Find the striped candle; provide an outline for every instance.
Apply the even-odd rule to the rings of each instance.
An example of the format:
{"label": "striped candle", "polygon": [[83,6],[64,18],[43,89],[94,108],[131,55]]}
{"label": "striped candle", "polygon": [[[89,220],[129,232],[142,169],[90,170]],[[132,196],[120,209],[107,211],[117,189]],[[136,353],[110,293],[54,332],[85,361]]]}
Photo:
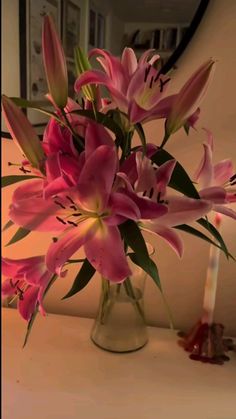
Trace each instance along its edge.
{"label": "striped candle", "polygon": [[[207,271],[207,276],[204,293],[202,323],[208,323],[208,325],[213,324],[213,318],[215,305],[217,285],[217,281],[219,264],[220,249],[212,244],[210,248],[209,263]],[[221,214],[217,213],[216,218],[215,216],[214,224],[218,231],[220,231],[221,222],[222,218]]]}

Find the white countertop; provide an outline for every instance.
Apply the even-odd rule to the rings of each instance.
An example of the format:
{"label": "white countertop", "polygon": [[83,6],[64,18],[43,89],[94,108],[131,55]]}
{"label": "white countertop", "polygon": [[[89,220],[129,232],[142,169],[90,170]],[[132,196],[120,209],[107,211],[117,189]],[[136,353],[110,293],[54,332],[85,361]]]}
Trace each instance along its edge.
{"label": "white countertop", "polygon": [[29,341],[25,349],[22,348],[26,325],[14,309],[2,309],[3,316],[2,323],[3,328],[2,337],[3,353],[2,358],[3,374],[2,378],[3,388],[3,419],[210,419],[236,419],[236,354],[230,353],[231,360],[222,366],[205,364],[189,360],[187,353],[177,345],[175,333],[166,329],[149,328],[149,343],[142,349],[136,352],[125,354],[115,354],[101,350],[91,342],[89,336],[92,323],[90,319],[49,314],[45,319],[39,315],[35,323]]}

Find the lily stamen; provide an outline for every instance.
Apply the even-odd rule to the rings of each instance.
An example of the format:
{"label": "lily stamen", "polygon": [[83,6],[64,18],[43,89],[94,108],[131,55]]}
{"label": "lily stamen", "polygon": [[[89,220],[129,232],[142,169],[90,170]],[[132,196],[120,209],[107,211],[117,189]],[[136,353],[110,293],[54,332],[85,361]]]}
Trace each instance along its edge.
{"label": "lily stamen", "polygon": [[59,202],[55,200],[54,202],[55,204],[60,206],[61,208],[66,209],[66,207],[62,204]]}
{"label": "lily stamen", "polygon": [[151,199],[153,195],[154,191],[154,190],[153,186],[150,190],[149,195],[150,200]]}
{"label": "lily stamen", "polygon": [[71,221],[67,221],[67,223],[72,225],[76,227],[78,227],[78,223],[77,225],[75,222]]}
{"label": "lily stamen", "polygon": [[14,285],[12,278],[10,278],[10,284],[12,288],[15,288],[19,282],[19,281],[18,279]]}
{"label": "lily stamen", "polygon": [[160,92],[163,92],[164,85],[170,81],[170,78],[166,79],[164,82],[161,78],[160,81]]}
{"label": "lily stamen", "polygon": [[22,166],[18,169],[24,173],[31,173],[31,171],[29,170],[27,170]]}
{"label": "lily stamen", "polygon": [[161,70],[159,70],[156,75],[154,79],[154,83],[155,82],[159,79],[159,77],[161,74]]}
{"label": "lily stamen", "polygon": [[154,77],[152,75],[151,80],[149,86],[150,90],[152,87]]}
{"label": "lily stamen", "polygon": [[56,218],[57,220],[65,225],[66,225],[66,223],[63,219],[58,216],[56,216]]}
{"label": "lily stamen", "polygon": [[66,197],[71,203],[75,205],[75,203],[70,196],[66,195]]}
{"label": "lily stamen", "polygon": [[145,70],[144,82],[146,83],[148,76],[149,73],[151,69],[151,65],[149,65]]}
{"label": "lily stamen", "polygon": [[77,210],[77,207],[75,205],[71,205],[70,208],[76,210]]}

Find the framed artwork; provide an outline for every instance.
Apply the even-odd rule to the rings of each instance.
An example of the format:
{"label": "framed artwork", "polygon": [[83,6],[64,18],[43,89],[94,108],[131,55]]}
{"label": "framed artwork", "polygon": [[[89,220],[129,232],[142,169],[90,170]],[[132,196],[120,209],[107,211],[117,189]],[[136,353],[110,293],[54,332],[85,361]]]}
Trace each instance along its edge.
{"label": "framed artwork", "polygon": [[64,49],[67,60],[74,60],[74,48],[80,44],[80,29],[81,11],[79,7],[70,0],[64,0],[63,3],[63,39]]}
{"label": "framed artwork", "polygon": [[105,17],[99,13],[98,12],[97,19],[97,47],[100,48],[105,48]]}
{"label": "framed artwork", "polygon": [[[61,32],[61,4],[60,0],[19,0],[20,26],[20,77],[21,97],[31,100],[44,100],[44,96],[47,91],[47,84],[43,66],[42,51],[42,29],[43,17],[47,14],[51,14],[60,35]],[[27,109],[27,115],[29,119],[34,126],[44,126],[47,122],[48,119],[42,114],[31,109]]]}
{"label": "framed artwork", "polygon": [[89,48],[105,48],[105,18],[97,9],[97,8],[92,5],[91,5],[89,13]]}
{"label": "framed artwork", "polygon": [[163,32],[163,44],[162,46],[163,50],[173,50],[176,48],[177,40],[177,28],[165,28]]}
{"label": "framed artwork", "polygon": [[95,47],[96,45],[96,12],[92,9],[90,9],[89,14],[89,44],[90,46]]}

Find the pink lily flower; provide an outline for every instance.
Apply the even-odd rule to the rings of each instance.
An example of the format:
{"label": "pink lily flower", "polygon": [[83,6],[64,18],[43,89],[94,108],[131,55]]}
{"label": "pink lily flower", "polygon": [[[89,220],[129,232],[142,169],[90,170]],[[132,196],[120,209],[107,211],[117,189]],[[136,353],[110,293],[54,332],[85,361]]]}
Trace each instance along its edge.
{"label": "pink lily flower", "polygon": [[71,188],[55,197],[46,200],[39,197],[22,199],[12,203],[10,210],[10,218],[17,224],[31,230],[48,231],[63,231],[58,241],[51,244],[47,253],[46,262],[49,270],[54,272],[64,264],[68,258],[83,245],[86,256],[95,269],[111,281],[121,282],[131,273],[127,263],[123,245],[117,225],[125,219],[132,219],[137,220],[140,216],[140,211],[136,204],[127,196],[118,192],[113,192],[112,188],[117,168],[117,156],[115,148],[107,145],[100,145],[87,159],[81,172],[77,187]]}
{"label": "pink lily flower", "polygon": [[[125,167],[127,171],[128,175],[123,173],[119,173],[120,178],[124,181],[127,189],[127,194],[138,204],[136,199],[133,197],[134,191],[139,194],[140,199],[145,199],[150,201],[154,204],[165,204],[167,211],[158,218],[154,216],[144,217],[142,211],[139,223],[140,228],[151,233],[154,233],[164,238],[177,254],[181,258],[183,254],[183,243],[181,238],[173,227],[182,224],[193,222],[210,211],[212,207],[211,203],[203,199],[193,199],[182,196],[170,196],[167,193],[167,187],[170,181],[176,162],[175,160],[170,160],[158,167],[154,165],[149,158],[143,156],[141,152],[135,152],[135,160],[130,158],[130,164]],[[136,170],[131,166],[135,164],[136,159]],[[129,174],[131,174],[132,184],[130,183]],[[151,218],[145,221],[144,218]],[[154,152],[150,148],[150,153]]]}
{"label": "pink lily flower", "polygon": [[210,59],[200,66],[200,68],[195,71],[189,79],[184,85],[179,92],[179,93],[172,98],[172,102],[171,109],[167,118],[165,127],[166,131],[166,135],[169,136],[183,126],[191,116],[195,119],[193,115],[197,110],[204,97],[207,90],[210,82],[212,78],[215,65],[214,60]]}
{"label": "pink lily flower", "polygon": [[[2,274],[8,278],[2,283],[2,297],[11,297],[18,296],[18,309],[22,317],[27,321],[29,321],[36,308],[38,303],[41,314],[45,315],[45,312],[42,303],[45,291],[53,275],[53,273],[48,270],[45,264],[45,256],[36,256],[18,260],[6,258],[2,258]],[[60,275],[65,276],[66,272]]]}
{"label": "pink lily flower", "polygon": [[123,52],[121,60],[113,56],[109,52],[99,49],[95,49],[90,52],[90,56],[97,54],[101,55],[97,59],[102,66],[105,72],[98,70],[89,70],[83,73],[77,80],[75,84],[75,89],[78,93],[83,86],[93,84],[101,84],[106,86],[110,93],[113,101],[119,109],[129,115],[129,118],[132,123],[145,120],[158,106],[165,93],[168,83],[170,79],[156,70],[152,65],[160,56],[156,55],[148,60],[150,54],[154,50],[149,50],[142,55],[138,63],[132,48],[125,48]]}
{"label": "pink lily flower", "polygon": [[78,184],[80,175],[86,159],[101,145],[108,145],[114,149],[114,143],[109,133],[103,126],[93,122],[87,123],[85,138],[85,151],[79,154],[73,145],[71,134],[66,128],[59,125],[53,118],[49,122],[44,135],[43,145],[46,155],[45,167],[46,175],[40,179],[30,180],[16,188],[13,195],[13,202],[17,205],[22,199],[25,204],[27,200],[37,197],[46,199],[72,187]]}
{"label": "pink lily flower", "polygon": [[2,109],[4,118],[9,131],[15,143],[18,147],[22,153],[28,160],[34,169],[38,169],[41,171],[43,170],[44,154],[40,141],[35,131],[30,123],[24,114],[21,109],[16,106],[13,101],[6,96],[2,95]]}
{"label": "pink lily flower", "polygon": [[213,138],[212,134],[209,130],[205,130],[207,134],[207,141],[203,145],[204,149],[204,153],[199,166],[196,171],[194,176],[194,180],[199,183],[200,190],[199,195],[204,199],[213,203],[213,211],[224,214],[236,220],[236,211],[226,206],[228,204],[236,202],[236,176],[232,161],[231,159],[226,159],[221,161],[214,165],[213,162]]}
{"label": "pink lily flower", "polygon": [[77,184],[84,160],[84,153],[79,154],[74,145],[72,135],[68,128],[61,125],[54,119],[52,118],[49,122],[44,133],[43,143],[43,147],[47,156],[45,164],[46,166],[46,177],[44,185],[44,197],[58,193],[67,188]]}
{"label": "pink lily flower", "polygon": [[53,21],[51,17],[47,15],[44,17],[42,37],[42,45],[43,59],[46,76],[49,90],[52,97],[54,101],[59,108],[63,108],[67,105],[68,89],[68,81],[66,61],[63,49],[59,38]]}

